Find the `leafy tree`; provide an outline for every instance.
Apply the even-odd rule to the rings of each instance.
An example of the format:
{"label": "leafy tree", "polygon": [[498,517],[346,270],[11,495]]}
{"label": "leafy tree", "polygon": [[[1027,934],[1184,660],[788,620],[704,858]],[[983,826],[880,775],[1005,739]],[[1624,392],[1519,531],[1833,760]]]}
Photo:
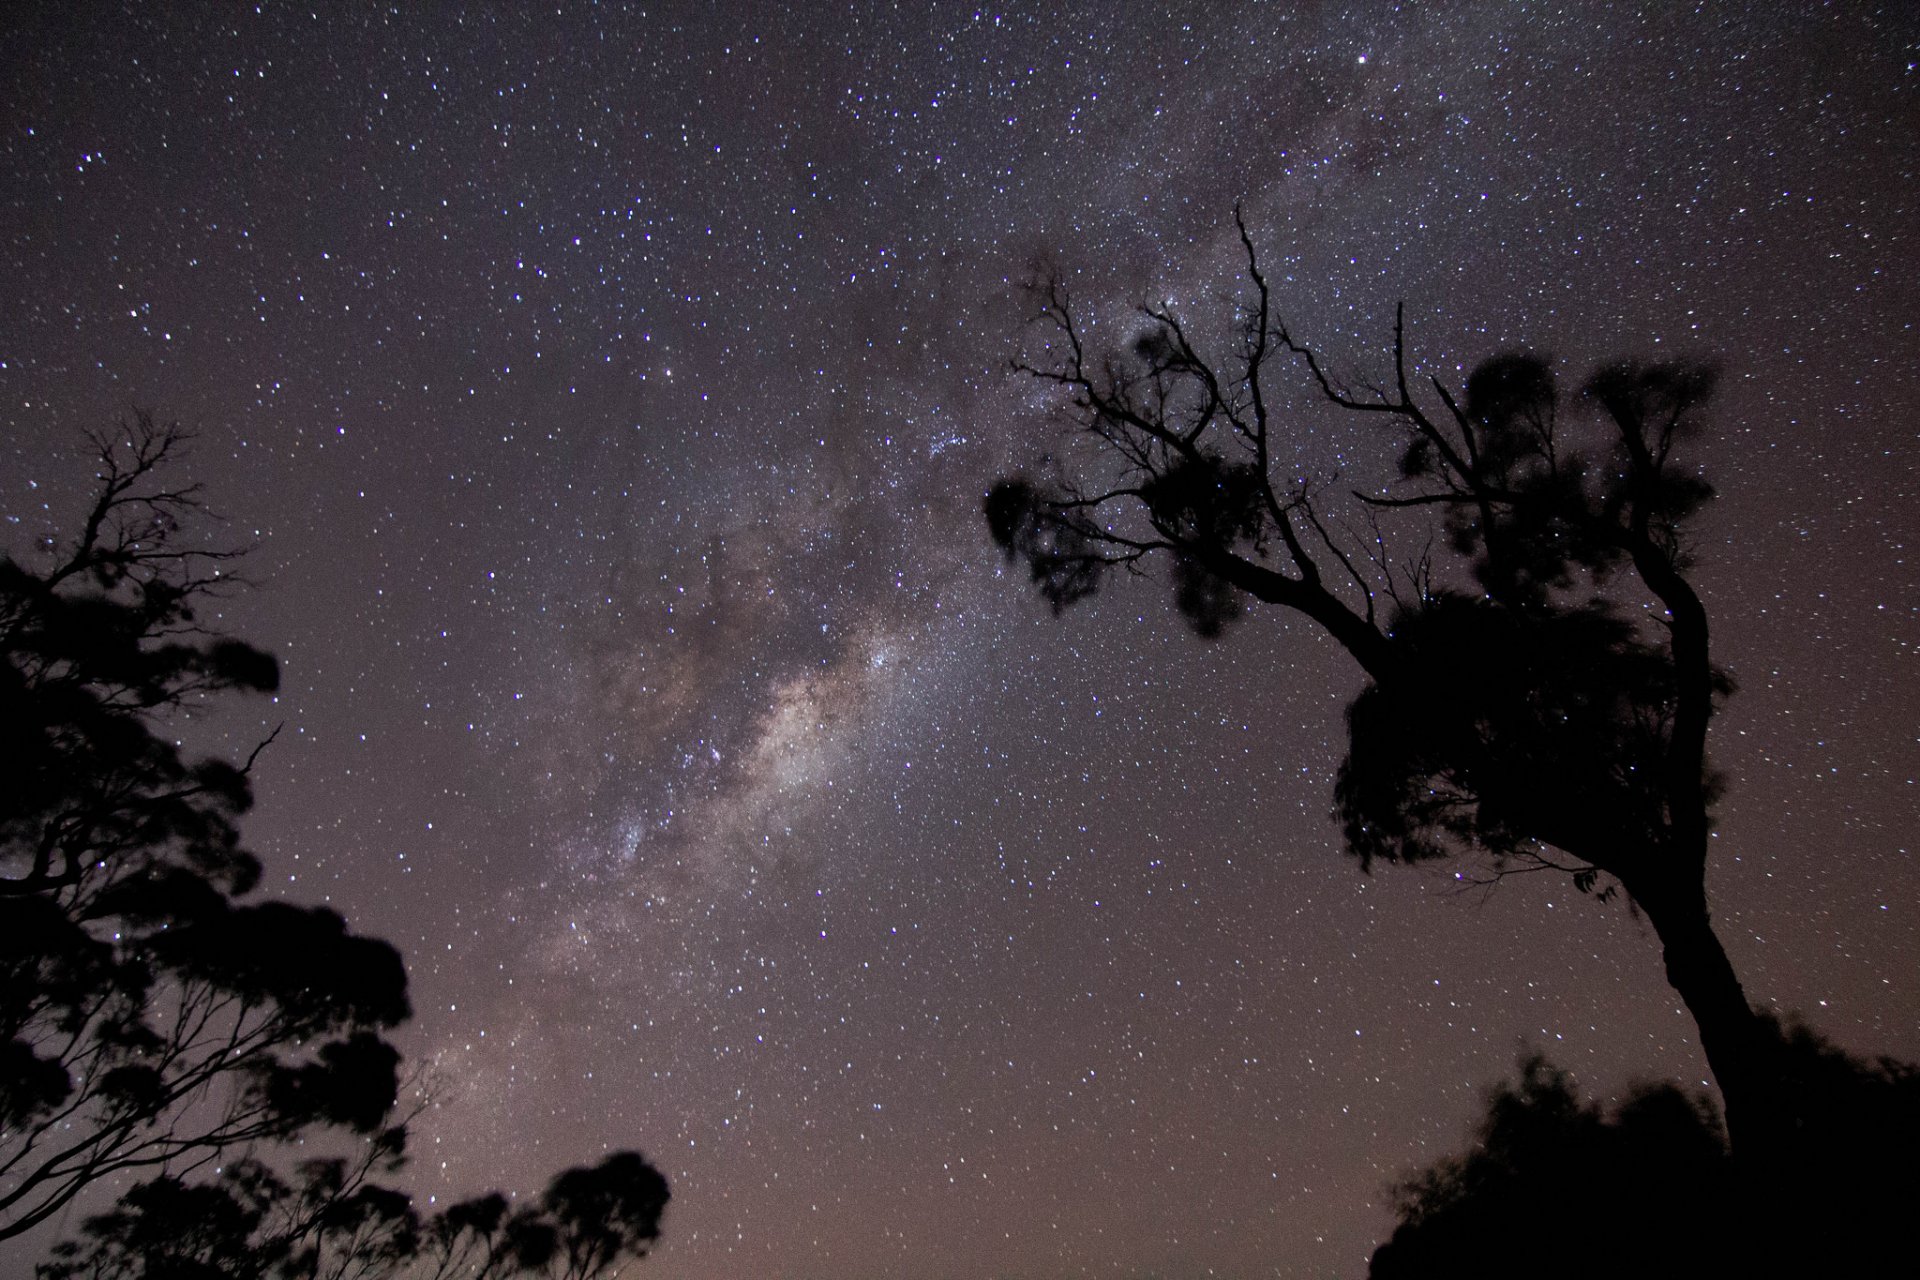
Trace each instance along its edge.
{"label": "leafy tree", "polygon": [[[1477,853],[1488,880],[1523,871],[1563,871],[1584,892],[1624,888],[1661,937],[1667,976],[1695,1019],[1739,1146],[1759,1151],[1786,1105],[1757,1018],[1711,925],[1705,886],[1711,806],[1721,787],[1706,761],[1707,724],[1731,686],[1710,658],[1708,615],[1690,580],[1683,524],[1712,491],[1680,458],[1680,446],[1702,428],[1716,379],[1709,366],[1618,362],[1595,371],[1570,405],[1545,356],[1501,354],[1477,367],[1459,392],[1437,377],[1415,387],[1399,315],[1385,386],[1345,379],[1279,319],[1244,223],[1237,218],[1249,284],[1223,355],[1214,356],[1171,309],[1141,306],[1126,342],[1098,347],[1058,275],[1037,282],[1039,342],[1014,368],[1050,386],[1070,436],[1063,460],[996,482],[983,502],[990,534],[1058,612],[1091,595],[1114,573],[1169,561],[1176,608],[1202,637],[1222,636],[1255,602],[1300,614],[1322,628],[1361,667],[1366,683],[1348,709],[1349,744],[1333,792],[1347,847],[1364,867]],[[1377,439],[1380,485],[1341,496],[1291,470],[1285,366],[1305,398]]]}
{"label": "leafy tree", "polygon": [[[251,764],[188,756],[168,726],[218,695],[270,692],[279,680],[273,657],[207,626],[203,610],[230,585],[233,551],[209,546],[188,528],[202,508],[196,488],[169,483],[166,467],[186,441],[179,429],[144,414],[95,439],[98,483],[73,543],[40,548],[44,566],[0,556],[0,1014],[0,1241],[32,1231],[102,1184],[130,1187],[112,1211],[86,1219],[91,1249],[63,1245],[50,1276],[316,1274],[311,1258],[336,1259],[317,1274],[387,1274],[434,1251],[477,1250],[489,1274],[601,1275],[654,1240],[666,1185],[637,1154],[560,1176],[540,1207],[488,1214],[463,1205],[422,1223],[401,1194],[373,1180],[400,1167],[406,1130],[395,1114],[400,1057],[384,1035],[410,1015],[403,962],[390,943],[357,935],[330,909],[248,898],[262,870],[236,826],[250,804]],[[276,1152],[333,1133],[356,1157],[307,1161],[286,1178]]]}
{"label": "leafy tree", "polygon": [[1909,1153],[1920,1132],[1920,1076],[1910,1064],[1854,1060],[1798,1025],[1784,1029],[1769,1021],[1765,1026],[1788,1076],[1821,1121],[1796,1142],[1795,1161],[1770,1190],[1768,1212],[1755,1214],[1751,1186],[1733,1168],[1712,1102],[1666,1085],[1638,1087],[1610,1111],[1581,1101],[1569,1078],[1537,1055],[1523,1059],[1519,1081],[1494,1090],[1469,1150],[1429,1165],[1394,1188],[1400,1221],[1372,1259],[1373,1280],[1461,1276],[1492,1280],[1552,1274],[1571,1277],[1747,1275],[1896,1274],[1912,1260],[1905,1212],[1920,1187]]}
{"label": "leafy tree", "polygon": [[305,1161],[288,1180],[259,1160],[241,1159],[207,1182],[158,1179],[133,1188],[111,1211],[86,1219],[83,1241],[63,1241],[39,1272],[43,1280],[201,1280],[294,1280],[306,1277],[465,1277],[471,1280],[546,1277],[556,1280],[600,1280],[646,1254],[659,1237],[659,1221],[670,1194],[664,1178],[638,1154],[621,1151],[593,1166],[570,1169],[555,1177],[537,1202],[517,1207],[494,1192],[422,1217],[406,1195],[367,1179],[370,1168],[339,1159]]}
{"label": "leafy tree", "polygon": [[1715,1275],[1736,1221],[1727,1154],[1712,1104],[1667,1085],[1636,1090],[1610,1115],[1581,1102],[1569,1078],[1537,1054],[1522,1061],[1520,1079],[1493,1092],[1471,1150],[1440,1161],[1395,1187],[1400,1222],[1390,1239],[1375,1252],[1369,1274],[1375,1280],[1446,1276],[1514,1277],[1539,1275],[1547,1258],[1553,1274],[1573,1277]]}

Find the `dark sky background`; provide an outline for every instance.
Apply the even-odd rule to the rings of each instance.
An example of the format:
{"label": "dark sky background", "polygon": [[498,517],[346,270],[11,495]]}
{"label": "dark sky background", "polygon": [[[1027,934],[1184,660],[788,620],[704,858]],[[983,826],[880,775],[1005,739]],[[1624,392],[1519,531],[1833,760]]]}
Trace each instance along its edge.
{"label": "dark sky background", "polygon": [[[249,828],[275,894],[330,902],[407,952],[418,1015],[402,1042],[434,1084],[412,1168],[422,1196],[537,1187],[557,1168],[637,1145],[671,1177],[676,1201],[647,1277],[1357,1277],[1390,1222],[1389,1181],[1462,1142],[1483,1090],[1538,1045],[1602,1097],[1641,1077],[1702,1081],[1706,1069],[1643,922],[1539,876],[1463,897],[1442,870],[1359,872],[1327,814],[1355,669],[1310,627],[1266,613],[1211,647],[1179,629],[1162,586],[1127,582],[1059,622],[995,558],[976,513],[986,482],[1048,441],[1036,390],[1008,377],[1028,264],[1051,255],[1102,315],[1147,296],[1208,316],[1235,285],[1231,209],[1242,200],[1285,315],[1344,368],[1378,369],[1402,298],[1419,367],[1448,377],[1521,342],[1557,353],[1571,378],[1606,355],[1715,356],[1725,363],[1717,427],[1698,455],[1724,495],[1695,529],[1720,654],[1741,684],[1711,742],[1729,778],[1710,877],[1719,927],[1753,995],[1861,1051],[1920,1057],[1917,476],[1920,10],[1906,4],[1302,4],[1278,4],[524,6],[42,5],[0,31],[0,509],[11,548],[72,522],[87,473],[79,432],[146,405],[200,430],[189,470],[256,553],[224,622],[282,656],[283,693],[200,730],[237,751],[280,722]],[[1308,416],[1295,434],[1309,474],[1366,466],[1367,439]]]}

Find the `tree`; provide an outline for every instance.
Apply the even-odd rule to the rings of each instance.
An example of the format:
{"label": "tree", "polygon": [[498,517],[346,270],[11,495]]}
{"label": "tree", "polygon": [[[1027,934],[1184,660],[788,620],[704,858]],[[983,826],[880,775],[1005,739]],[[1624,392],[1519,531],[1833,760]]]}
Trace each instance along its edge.
{"label": "tree", "polygon": [[[170,483],[166,471],[187,440],[177,427],[143,414],[93,439],[98,464],[93,497],[72,544],[43,546],[44,567],[0,556],[0,989],[0,1241],[33,1230],[103,1183],[131,1186],[113,1211],[87,1219],[93,1253],[67,1247],[52,1275],[237,1274],[234,1259],[347,1248],[361,1274],[376,1274],[424,1238],[404,1195],[373,1181],[401,1166],[406,1128],[395,1116],[400,1057],[384,1035],[410,1016],[402,958],[388,942],[354,934],[336,911],[249,898],[262,870],[236,825],[251,804],[251,765],[188,756],[168,726],[219,695],[270,692],[279,680],[274,658],[207,625],[202,611],[232,584],[233,550],[210,546],[189,527],[203,513],[197,488]],[[565,1275],[594,1275],[654,1239],[666,1185],[636,1154],[617,1166],[562,1175],[543,1210],[496,1214],[484,1232],[469,1224],[445,1239],[494,1240],[489,1257],[526,1260],[535,1238],[566,1249]],[[273,1152],[331,1133],[356,1156],[304,1162],[287,1182]],[[571,1209],[592,1199],[628,1212],[612,1235],[592,1233]],[[199,1272],[163,1261],[170,1251],[198,1259]]]}
{"label": "tree", "polygon": [[1494,1089],[1470,1149],[1422,1169],[1393,1188],[1400,1221],[1371,1261],[1372,1280],[1470,1275],[1484,1280],[1552,1274],[1573,1277],[1744,1275],[1895,1274],[1912,1263],[1907,1211],[1920,1187],[1910,1153],[1920,1130],[1920,1076],[1911,1064],[1852,1059],[1797,1024],[1783,1028],[1770,1020],[1764,1025],[1788,1076],[1820,1121],[1775,1198],[1781,1212],[1757,1216],[1731,1163],[1712,1102],[1669,1085],[1639,1086],[1609,1111],[1580,1100],[1570,1078],[1536,1054],[1523,1059],[1519,1081]]}
{"label": "tree", "polygon": [[294,1280],[303,1277],[457,1276],[472,1280],[547,1277],[557,1280],[600,1280],[647,1253],[659,1236],[659,1222],[670,1193],[663,1176],[635,1152],[619,1152],[593,1166],[570,1169],[556,1176],[536,1203],[515,1208],[497,1192],[457,1203],[423,1219],[406,1195],[366,1179],[367,1169],[337,1158],[303,1162],[289,1180],[259,1160],[241,1159],[207,1182],[158,1179],[136,1186],[109,1212],[88,1217],[82,1241],[63,1241],[39,1272],[41,1280],[117,1280],[121,1277],[176,1280]]}
{"label": "tree", "polygon": [[[1217,638],[1242,619],[1249,601],[1291,611],[1316,623],[1358,663],[1366,683],[1348,709],[1349,745],[1333,794],[1348,849],[1365,866],[1480,854],[1488,880],[1536,869],[1563,872],[1584,892],[1624,889],[1659,934],[1668,978],[1694,1017],[1739,1149],[1760,1151],[1785,1105],[1757,1018],[1711,925],[1705,886],[1711,806],[1721,786],[1706,761],[1707,724],[1731,685],[1710,658],[1708,615],[1690,580],[1682,525],[1712,490],[1679,460],[1678,446],[1701,429],[1716,381],[1710,366],[1619,361],[1591,374],[1572,414],[1543,355],[1499,354],[1473,370],[1461,394],[1435,376],[1416,393],[1399,312],[1386,385],[1346,379],[1278,318],[1248,230],[1236,214],[1251,299],[1236,305],[1230,349],[1216,360],[1170,308],[1140,306],[1128,342],[1095,351],[1086,322],[1057,274],[1037,281],[1039,352],[1015,359],[1014,369],[1054,388],[1076,458],[998,480],[984,498],[989,533],[1058,612],[1093,594],[1113,572],[1168,561],[1176,606],[1199,635]],[[1283,469],[1287,443],[1277,376],[1286,364],[1310,399],[1373,434],[1390,481],[1343,496]]]}
{"label": "tree", "polygon": [[1371,1280],[1470,1275],[1490,1279],[1539,1275],[1547,1258],[1554,1274],[1570,1277],[1701,1276],[1730,1270],[1728,1252],[1739,1219],[1718,1118],[1709,1102],[1666,1085],[1636,1089],[1610,1114],[1580,1100],[1570,1079],[1537,1054],[1522,1060],[1519,1080],[1494,1090],[1470,1151],[1441,1160],[1395,1187],[1400,1224],[1372,1257]]}

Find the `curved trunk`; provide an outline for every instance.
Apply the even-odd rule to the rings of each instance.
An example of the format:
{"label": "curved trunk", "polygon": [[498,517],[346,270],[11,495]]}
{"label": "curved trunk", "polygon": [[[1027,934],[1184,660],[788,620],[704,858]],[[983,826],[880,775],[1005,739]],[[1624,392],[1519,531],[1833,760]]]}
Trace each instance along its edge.
{"label": "curved trunk", "polygon": [[1666,892],[1633,892],[1661,940],[1667,978],[1695,1021],[1705,1055],[1721,1093],[1730,1143],[1737,1158],[1750,1167],[1768,1164],[1793,1126],[1775,1058],[1776,1036],[1748,1002],[1735,971],[1711,923],[1702,889],[1669,885]]}
{"label": "curved trunk", "polygon": [[1792,1085],[1783,1044],[1776,1028],[1753,1009],[1712,926],[1702,893],[1683,892],[1659,904],[1640,900],[1662,941],[1667,978],[1695,1020],[1704,1052],[1721,1093],[1736,1195],[1748,1214],[1765,1229],[1730,1240],[1729,1273],[1756,1275],[1814,1275],[1829,1270],[1832,1221],[1807,1217],[1808,1195],[1819,1196],[1822,1136],[1812,1130],[1806,1101]]}

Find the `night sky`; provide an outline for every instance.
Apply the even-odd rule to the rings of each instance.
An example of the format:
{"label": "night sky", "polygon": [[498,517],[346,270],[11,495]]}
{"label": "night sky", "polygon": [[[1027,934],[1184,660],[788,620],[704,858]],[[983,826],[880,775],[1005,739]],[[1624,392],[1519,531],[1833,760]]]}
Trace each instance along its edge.
{"label": "night sky", "polygon": [[[1312,627],[1266,611],[1213,645],[1182,630],[1163,584],[1123,581],[1059,621],[995,555],[978,513],[985,485],[1050,444],[1043,395],[1010,375],[1031,264],[1051,259],[1112,332],[1143,297],[1218,318],[1237,283],[1232,207],[1242,201],[1283,315],[1344,368],[1381,371],[1399,299],[1419,368],[1457,380],[1482,357],[1523,343],[1556,353],[1571,380],[1608,355],[1718,357],[1725,371],[1715,430],[1697,456],[1723,493],[1693,533],[1720,656],[1740,684],[1710,743],[1729,779],[1709,881],[1720,930],[1752,994],[1858,1051],[1920,1057],[1919,571],[1920,9],[1908,4],[1319,4],[663,4],[605,6],[45,5],[0,29],[0,506],[10,550],[73,524],[89,472],[80,432],[147,406],[200,432],[189,463],[258,586],[225,602],[223,624],[281,655],[284,689],[186,730],[238,753],[279,723],[247,829],[278,895],[329,902],[406,952],[418,1016],[400,1038],[435,1099],[415,1128],[413,1181],[422,1197],[537,1188],[559,1167],[638,1146],[671,1178],[675,1198],[647,1277],[1357,1277],[1392,1221],[1388,1183],[1463,1141],[1485,1090],[1536,1045],[1602,1098],[1649,1077],[1702,1082],[1706,1069],[1643,921],[1540,875],[1461,895],[1446,868],[1358,870],[1328,813],[1356,668]],[[1304,475],[1365,468],[1378,449],[1351,427],[1306,416],[1294,434]]]}

